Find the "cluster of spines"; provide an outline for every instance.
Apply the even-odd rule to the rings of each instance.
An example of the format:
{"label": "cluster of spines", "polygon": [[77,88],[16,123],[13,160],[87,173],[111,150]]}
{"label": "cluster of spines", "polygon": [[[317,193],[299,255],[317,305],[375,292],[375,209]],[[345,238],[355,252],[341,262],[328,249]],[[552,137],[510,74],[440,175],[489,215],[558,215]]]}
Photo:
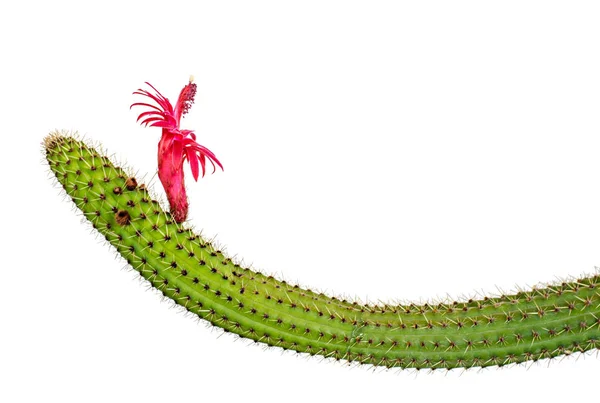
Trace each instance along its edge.
{"label": "cluster of spines", "polygon": [[173,220],[137,181],[86,144],[74,138],[54,134],[45,141],[45,148],[50,167],[67,193],[89,221],[150,284],[182,307],[226,331],[273,346],[330,358],[387,367],[420,368],[440,368],[498,366],[552,357],[599,348],[600,332],[600,277],[594,276],[498,297],[438,304],[366,305],[327,296],[242,267],[209,242]]}

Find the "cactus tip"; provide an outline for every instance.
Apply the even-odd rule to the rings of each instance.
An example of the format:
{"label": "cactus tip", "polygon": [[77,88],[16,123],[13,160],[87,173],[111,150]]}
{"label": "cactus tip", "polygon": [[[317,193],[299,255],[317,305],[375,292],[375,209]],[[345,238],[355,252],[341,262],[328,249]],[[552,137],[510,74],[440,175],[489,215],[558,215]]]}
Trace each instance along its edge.
{"label": "cactus tip", "polygon": [[54,131],[50,133],[44,138],[42,143],[45,150],[48,151],[54,148],[58,145],[63,142],[65,138],[64,134],[63,134],[58,131]]}

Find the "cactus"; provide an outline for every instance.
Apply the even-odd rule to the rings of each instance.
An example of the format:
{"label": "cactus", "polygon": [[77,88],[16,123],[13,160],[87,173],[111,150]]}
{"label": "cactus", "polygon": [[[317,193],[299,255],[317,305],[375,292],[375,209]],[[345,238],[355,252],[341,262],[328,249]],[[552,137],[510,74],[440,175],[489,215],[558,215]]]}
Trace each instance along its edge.
{"label": "cactus", "polygon": [[553,284],[510,295],[455,302],[396,305],[362,305],[311,291],[242,267],[209,242],[179,223],[152,198],[147,188],[84,142],[75,137],[55,132],[44,140],[45,154],[51,170],[66,192],[88,220],[142,277],[175,303],[224,330],[268,345],[333,359],[385,367],[448,369],[507,365],[597,349],[600,345],[600,277],[596,275],[573,281]]}

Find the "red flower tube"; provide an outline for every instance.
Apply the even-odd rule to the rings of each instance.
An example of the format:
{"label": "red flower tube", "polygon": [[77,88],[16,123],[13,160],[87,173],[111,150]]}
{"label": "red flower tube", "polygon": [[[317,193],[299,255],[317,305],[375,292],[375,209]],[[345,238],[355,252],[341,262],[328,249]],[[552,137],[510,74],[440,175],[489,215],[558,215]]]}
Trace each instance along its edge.
{"label": "red flower tube", "polygon": [[193,177],[197,182],[201,166],[203,176],[205,175],[207,159],[212,165],[214,174],[217,165],[223,170],[222,164],[210,150],[196,142],[196,136],[193,131],[180,129],[180,120],[189,110],[194,101],[197,87],[191,80],[181,91],[175,107],[157,90],[150,83],[145,82],[155,93],[140,88],[132,94],[148,97],[157,104],[138,102],[130,106],[142,106],[150,109],[140,114],[137,119],[142,125],[162,128],[162,136],[158,145],[158,176],[166,192],[170,207],[171,214],[177,222],[182,222],[186,219],[188,211],[188,202],[184,182],[184,174],[183,165],[186,160],[189,162]]}

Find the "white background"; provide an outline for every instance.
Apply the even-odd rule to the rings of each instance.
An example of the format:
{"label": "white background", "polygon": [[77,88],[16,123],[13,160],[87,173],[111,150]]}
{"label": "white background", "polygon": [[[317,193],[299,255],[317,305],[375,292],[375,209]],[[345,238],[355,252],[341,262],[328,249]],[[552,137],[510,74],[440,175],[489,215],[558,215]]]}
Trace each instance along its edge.
{"label": "white background", "polygon": [[81,219],[59,188],[53,187],[40,148],[43,137],[54,128],[80,132],[155,184],[157,130],[138,127],[131,93],[148,80],[173,101],[191,73],[199,86],[196,103],[184,122],[222,161],[226,169],[195,183],[188,181],[191,205],[190,223],[257,268],[316,289],[371,301],[426,300],[497,292],[592,272],[600,262],[600,6],[597,2],[513,1],[304,1],[76,2],[5,2],[0,8],[0,102],[2,122],[0,156],[2,185],[1,264],[0,401],[90,402],[173,401],[445,401],[562,401],[593,391],[600,365],[596,354],[519,367],[429,374],[356,368],[259,347],[206,328],[148,291]]}

